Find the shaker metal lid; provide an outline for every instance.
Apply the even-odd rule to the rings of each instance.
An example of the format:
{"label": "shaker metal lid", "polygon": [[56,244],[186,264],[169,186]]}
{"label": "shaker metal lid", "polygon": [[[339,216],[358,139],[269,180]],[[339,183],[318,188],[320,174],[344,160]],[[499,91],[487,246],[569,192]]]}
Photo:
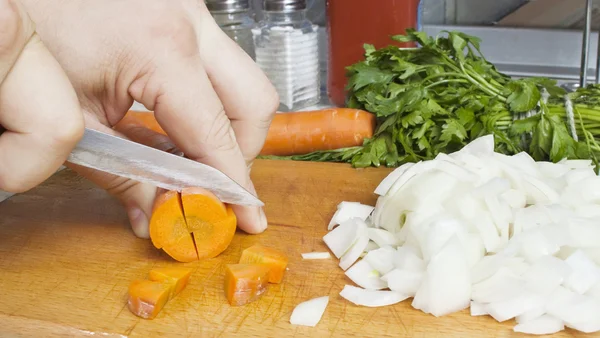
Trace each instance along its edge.
{"label": "shaker metal lid", "polygon": [[249,0],[205,0],[205,3],[209,11],[214,12],[232,12],[248,10],[250,7]]}
{"label": "shaker metal lid", "polygon": [[263,7],[265,11],[282,12],[293,11],[298,10],[302,10],[306,9],[306,0],[263,0]]}

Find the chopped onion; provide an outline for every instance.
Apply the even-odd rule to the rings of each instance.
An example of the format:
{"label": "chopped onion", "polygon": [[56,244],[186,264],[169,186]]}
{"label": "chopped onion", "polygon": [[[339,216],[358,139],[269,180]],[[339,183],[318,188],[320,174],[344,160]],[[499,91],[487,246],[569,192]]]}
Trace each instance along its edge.
{"label": "chopped onion", "polygon": [[520,323],[513,328],[514,331],[529,334],[544,335],[553,334],[558,332],[564,330],[564,325],[562,321],[549,315],[544,315],[526,322]]}
{"label": "chopped onion", "polygon": [[329,296],[325,296],[308,300],[301,303],[296,306],[293,311],[290,318],[290,323],[294,325],[299,325],[312,327],[316,326],[321,319],[324,313],[329,301]]}
{"label": "chopped onion", "polygon": [[423,277],[423,272],[419,271],[394,269],[380,278],[386,282],[387,282],[387,286],[390,290],[395,291],[414,297],[420,285],[421,281]]}
{"label": "chopped onion", "polygon": [[395,246],[400,244],[399,239],[392,233],[388,231],[383,229],[373,228],[369,228],[368,231],[369,238],[374,242],[380,247],[391,246]]}
{"label": "chopped onion", "polygon": [[485,308],[485,304],[479,303],[480,302],[471,301],[470,306],[470,312],[471,316],[477,316],[488,315],[488,313]]}
{"label": "chopped onion", "polygon": [[571,290],[579,294],[584,294],[597,283],[600,282],[600,270],[592,260],[581,250],[577,250],[565,260],[566,264],[572,269],[572,272],[565,281],[564,285]]}
{"label": "chopped onion", "polygon": [[324,236],[323,239],[326,244],[338,259],[356,242],[359,235],[359,229],[367,225],[359,219],[354,218],[344,222]]}
{"label": "chopped onion", "polygon": [[345,273],[351,280],[359,286],[366,289],[373,290],[378,290],[387,288],[386,282],[381,279],[381,274],[369,264],[369,262],[364,259],[362,259],[348,269]]}
{"label": "chopped onion", "polygon": [[345,271],[353,264],[357,261],[365,249],[368,244],[369,240],[366,229],[367,228],[359,227],[357,234],[357,238],[355,242],[351,247],[340,259],[339,266]]}
{"label": "chopped onion", "polygon": [[329,252],[313,252],[309,253],[303,253],[301,254],[303,259],[311,260],[320,259],[327,259],[331,258],[331,256]]}
{"label": "chopped onion", "polygon": [[397,168],[385,177],[375,190],[375,194],[382,196],[385,196],[395,181],[399,179],[408,169],[414,165],[414,163],[409,162],[404,164]]}
{"label": "chopped onion", "polygon": [[346,285],[340,295],[355,304],[372,307],[392,305],[412,297],[412,307],[435,316],[443,316],[470,307],[471,316],[488,315],[500,322],[517,319],[513,331],[534,334],[552,334],[567,327],[583,332],[600,332],[600,206],[600,178],[595,173],[590,160],[563,160],[557,163],[537,162],[525,152],[510,156],[494,152],[494,136],[489,135],[476,139],[460,150],[450,154],[440,153],[432,160],[403,164],[382,180],[375,190],[378,197],[374,208],[357,202],[341,202],[331,221],[328,233],[323,239],[347,275],[357,286]]}
{"label": "chopped onion", "polygon": [[378,307],[396,304],[408,298],[408,296],[402,294],[394,291],[366,290],[358,287],[347,285],[346,284],[340,293],[340,296],[357,305],[369,307]]}
{"label": "chopped onion", "polygon": [[364,258],[372,267],[382,275],[387,273],[394,269],[394,258],[397,252],[390,246],[385,246],[378,249],[370,251]]}
{"label": "chopped onion", "polygon": [[[471,287],[470,273],[467,261],[459,239],[456,235],[449,239],[445,246],[431,259],[427,268],[423,283],[417,291],[412,305],[416,308],[433,315],[437,317],[445,315],[465,309],[470,305]],[[418,297],[423,297],[424,301],[420,302],[415,302]]]}
{"label": "chopped onion", "polygon": [[374,207],[367,205],[362,204],[358,202],[348,202],[344,201],[339,204],[337,209],[332,218],[328,226],[328,230],[333,229],[335,225],[337,225],[347,221],[353,218],[358,218],[365,221],[374,209]]}

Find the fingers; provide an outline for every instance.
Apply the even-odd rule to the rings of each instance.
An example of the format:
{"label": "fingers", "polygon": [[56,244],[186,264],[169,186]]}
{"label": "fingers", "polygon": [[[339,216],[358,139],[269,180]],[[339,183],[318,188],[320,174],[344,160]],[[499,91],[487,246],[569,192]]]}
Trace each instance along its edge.
{"label": "fingers", "polygon": [[198,40],[200,53],[206,71],[231,123],[245,160],[249,163],[258,155],[263,146],[272,119],[279,104],[279,100],[276,90],[266,76],[247,54],[215,24],[213,20],[202,20],[204,26],[200,28],[201,35]]}
{"label": "fingers", "polygon": [[[250,191],[255,193],[247,169],[246,164],[234,132],[218,96],[215,92],[198,55],[166,60],[159,60],[154,71],[149,76],[141,78],[130,86],[130,92],[133,98],[155,112],[156,119],[175,144],[190,158],[217,168]],[[258,233],[266,229],[267,223],[262,208],[239,206],[233,206],[241,229],[250,233]]]}
{"label": "fingers", "polygon": [[[151,184],[142,183],[70,163],[66,163],[65,165],[87,179],[104,189],[109,193],[119,199],[126,209],[132,230],[137,237],[149,239],[149,221],[151,217],[154,200],[157,192],[157,188]],[[150,146],[154,145],[162,148],[169,147],[174,148],[166,142],[163,135],[150,131],[150,133],[136,126],[125,126],[117,131],[110,129],[89,115],[86,115],[86,125],[91,128],[106,133],[130,139]]]}
{"label": "fingers", "polygon": [[78,99],[67,77],[60,66],[33,31],[33,25],[22,8],[15,0],[0,0],[0,79],[4,79],[0,85],[0,124],[8,130],[0,136],[0,189],[12,192],[23,192],[42,182],[54,173],[64,162],[72,149],[83,135],[84,125]]}

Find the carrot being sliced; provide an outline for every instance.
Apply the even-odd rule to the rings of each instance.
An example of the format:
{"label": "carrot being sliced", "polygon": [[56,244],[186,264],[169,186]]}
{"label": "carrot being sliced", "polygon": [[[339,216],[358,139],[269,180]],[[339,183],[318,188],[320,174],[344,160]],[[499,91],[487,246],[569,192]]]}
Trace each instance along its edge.
{"label": "carrot being sliced", "polygon": [[137,316],[146,319],[153,319],[162,309],[168,301],[172,286],[169,284],[155,281],[143,280],[135,280],[130,285],[128,291],[128,297],[127,306],[130,311]]}
{"label": "carrot being sliced", "polygon": [[[278,113],[273,118],[263,147],[259,155],[273,155],[280,156],[304,154],[321,150],[329,150],[362,145],[365,139],[373,136],[376,124],[376,118],[374,114],[363,110],[339,107],[310,111]],[[117,126],[121,124],[132,124],[145,127],[159,133],[166,134],[156,121],[153,113],[129,111]]]}
{"label": "carrot being sliced", "polygon": [[171,284],[171,292],[169,298],[170,300],[176,296],[186,287],[190,277],[191,269],[184,268],[170,267],[166,267],[164,268],[158,268],[152,269],[149,273],[149,280],[158,282],[167,283]]}
{"label": "carrot being sliced", "polygon": [[241,306],[257,300],[267,291],[268,281],[269,267],[262,264],[229,264],[226,266],[225,283],[225,295],[230,305],[235,306]]}
{"label": "carrot being sliced", "polygon": [[279,283],[282,281],[288,262],[288,257],[283,252],[257,244],[243,250],[239,263],[244,264],[254,263],[263,264],[269,267],[269,283]]}
{"label": "carrot being sliced", "polygon": [[156,248],[161,249],[177,261],[186,262],[216,257],[228,248],[235,234],[237,223],[237,219],[231,207],[225,205],[210,191],[200,188],[188,188],[183,190],[181,194],[173,191],[161,192],[155,201],[153,212],[150,222],[150,236],[153,244]]}

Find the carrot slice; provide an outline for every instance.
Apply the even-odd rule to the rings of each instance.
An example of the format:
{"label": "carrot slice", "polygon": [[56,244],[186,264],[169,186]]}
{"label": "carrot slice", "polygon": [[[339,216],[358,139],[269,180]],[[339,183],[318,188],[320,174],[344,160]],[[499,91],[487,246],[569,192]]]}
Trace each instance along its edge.
{"label": "carrot slice", "polygon": [[228,264],[226,267],[225,282],[225,291],[226,297],[230,305],[235,306],[245,305],[258,299],[266,292],[268,284],[269,267],[262,264]]}
{"label": "carrot slice", "polygon": [[154,204],[153,211],[149,226],[150,237],[153,244],[156,248],[161,249],[174,259],[181,262],[190,262],[198,259],[197,253],[195,247],[192,237],[188,229],[182,208],[179,194],[175,191],[161,191],[157,197]]}
{"label": "carrot slice", "polygon": [[269,283],[280,283],[282,280],[288,263],[288,259],[286,255],[280,251],[257,244],[245,249],[240,258],[239,263],[244,264],[255,263],[267,265],[270,269],[269,276]]}
{"label": "carrot slice", "polygon": [[224,204],[211,192],[202,188],[187,188],[182,191],[181,195],[174,191],[162,191],[156,199],[150,223],[150,236],[153,244],[156,248],[161,249],[177,261],[184,262],[190,262],[196,260],[216,257],[228,248],[235,234],[237,223],[237,218],[231,207]]}
{"label": "carrot slice", "polygon": [[152,269],[149,273],[149,279],[153,281],[171,284],[171,291],[169,297],[171,299],[178,295],[187,285],[191,273],[191,269],[184,268],[170,267],[163,268],[158,268]]}
{"label": "carrot slice", "polygon": [[[320,110],[282,113],[276,114],[272,121],[263,147],[259,155],[273,155],[280,156],[304,154],[321,150],[329,150],[362,145],[365,139],[373,136],[376,124],[376,116],[368,111],[339,107]],[[156,121],[153,112],[143,112],[129,111],[117,125],[126,124],[133,124],[147,128],[165,135],[164,131]]]}
{"label": "carrot slice", "polygon": [[184,212],[187,222],[188,229],[193,235],[199,260],[203,259],[216,257],[226,249],[230,244],[235,234],[237,222],[237,219],[231,207],[224,205],[213,193],[201,188],[189,188],[183,190],[181,195]]}
{"label": "carrot slice", "polygon": [[129,285],[128,300],[127,304],[130,311],[137,316],[146,319],[153,319],[162,309],[168,301],[172,286],[171,284],[154,281],[144,280],[135,280]]}

